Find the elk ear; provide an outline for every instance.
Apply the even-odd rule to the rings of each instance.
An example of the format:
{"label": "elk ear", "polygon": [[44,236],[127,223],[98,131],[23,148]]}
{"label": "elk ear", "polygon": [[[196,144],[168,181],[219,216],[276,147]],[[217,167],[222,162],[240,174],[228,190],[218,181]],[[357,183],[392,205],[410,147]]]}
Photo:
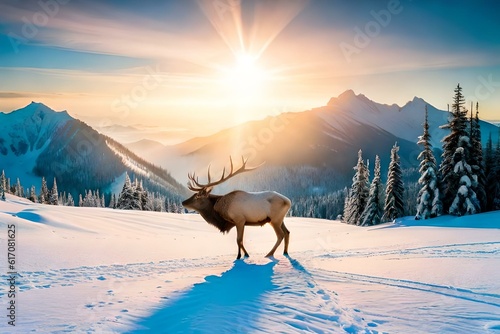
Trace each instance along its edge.
{"label": "elk ear", "polygon": [[205,192],[206,194],[210,194],[210,193],[213,189],[213,187],[207,187],[206,189],[205,187]]}

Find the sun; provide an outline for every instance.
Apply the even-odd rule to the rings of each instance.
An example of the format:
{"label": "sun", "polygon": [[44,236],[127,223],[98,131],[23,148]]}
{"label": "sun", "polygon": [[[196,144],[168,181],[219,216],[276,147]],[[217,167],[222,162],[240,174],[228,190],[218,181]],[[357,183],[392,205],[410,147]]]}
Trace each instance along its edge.
{"label": "sun", "polygon": [[270,80],[270,75],[260,66],[258,57],[247,53],[241,53],[236,56],[234,64],[224,70],[224,84],[231,100],[236,101],[239,103],[257,103],[262,98],[269,80]]}

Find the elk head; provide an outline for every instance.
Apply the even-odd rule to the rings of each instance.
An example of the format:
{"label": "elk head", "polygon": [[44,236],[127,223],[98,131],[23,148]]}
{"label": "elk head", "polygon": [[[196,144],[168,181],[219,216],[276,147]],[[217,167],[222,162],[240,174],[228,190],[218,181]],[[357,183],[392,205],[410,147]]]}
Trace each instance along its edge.
{"label": "elk head", "polygon": [[213,187],[222,183],[234,176],[238,174],[256,169],[261,166],[246,168],[247,161],[249,160],[242,157],[242,166],[234,172],[234,167],[231,155],[230,157],[230,170],[228,175],[226,177],[226,168],[224,167],[221,178],[219,180],[212,182],[209,165],[207,176],[209,182],[205,184],[200,184],[198,177],[193,173],[188,173],[188,189],[192,191],[197,192],[194,195],[182,202],[183,207],[200,212],[210,208],[213,204],[209,197]]}

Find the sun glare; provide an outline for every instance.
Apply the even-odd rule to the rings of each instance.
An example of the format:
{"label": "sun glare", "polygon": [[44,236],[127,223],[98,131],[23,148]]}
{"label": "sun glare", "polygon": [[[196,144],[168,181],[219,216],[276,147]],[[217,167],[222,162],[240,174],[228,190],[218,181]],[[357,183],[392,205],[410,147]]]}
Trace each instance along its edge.
{"label": "sun glare", "polygon": [[225,70],[225,75],[224,82],[228,91],[234,99],[233,100],[239,103],[257,103],[259,98],[262,98],[262,95],[265,90],[266,83],[269,79],[269,75],[259,66],[257,57],[244,53],[237,56],[233,65]]}

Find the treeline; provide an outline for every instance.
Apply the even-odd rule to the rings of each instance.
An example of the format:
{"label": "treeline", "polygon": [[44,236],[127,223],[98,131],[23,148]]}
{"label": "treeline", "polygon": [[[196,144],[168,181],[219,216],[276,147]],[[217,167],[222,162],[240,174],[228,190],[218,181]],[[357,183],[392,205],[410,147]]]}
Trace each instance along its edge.
{"label": "treeline", "polygon": [[116,209],[153,211],[164,212],[183,213],[184,210],[181,204],[181,197],[177,196],[166,196],[158,192],[152,192],[145,189],[143,185],[143,181],[136,178],[132,181],[126,172],[124,186],[118,197],[112,193],[100,194],[99,189],[95,190],[85,190],[83,194],[79,194],[78,199],[76,203],[71,193],[62,192],[58,192],[57,182],[55,177],[50,191],[45,178],[46,177],[42,177],[40,191],[38,194],[34,185],[27,189],[21,185],[21,181],[17,178],[16,183],[12,186],[10,179],[6,176],[3,170],[0,176],[0,199],[5,200],[5,193],[10,193],[16,196],[26,198],[35,203],[51,205],[73,206],[77,205],[80,207],[106,207]]}

